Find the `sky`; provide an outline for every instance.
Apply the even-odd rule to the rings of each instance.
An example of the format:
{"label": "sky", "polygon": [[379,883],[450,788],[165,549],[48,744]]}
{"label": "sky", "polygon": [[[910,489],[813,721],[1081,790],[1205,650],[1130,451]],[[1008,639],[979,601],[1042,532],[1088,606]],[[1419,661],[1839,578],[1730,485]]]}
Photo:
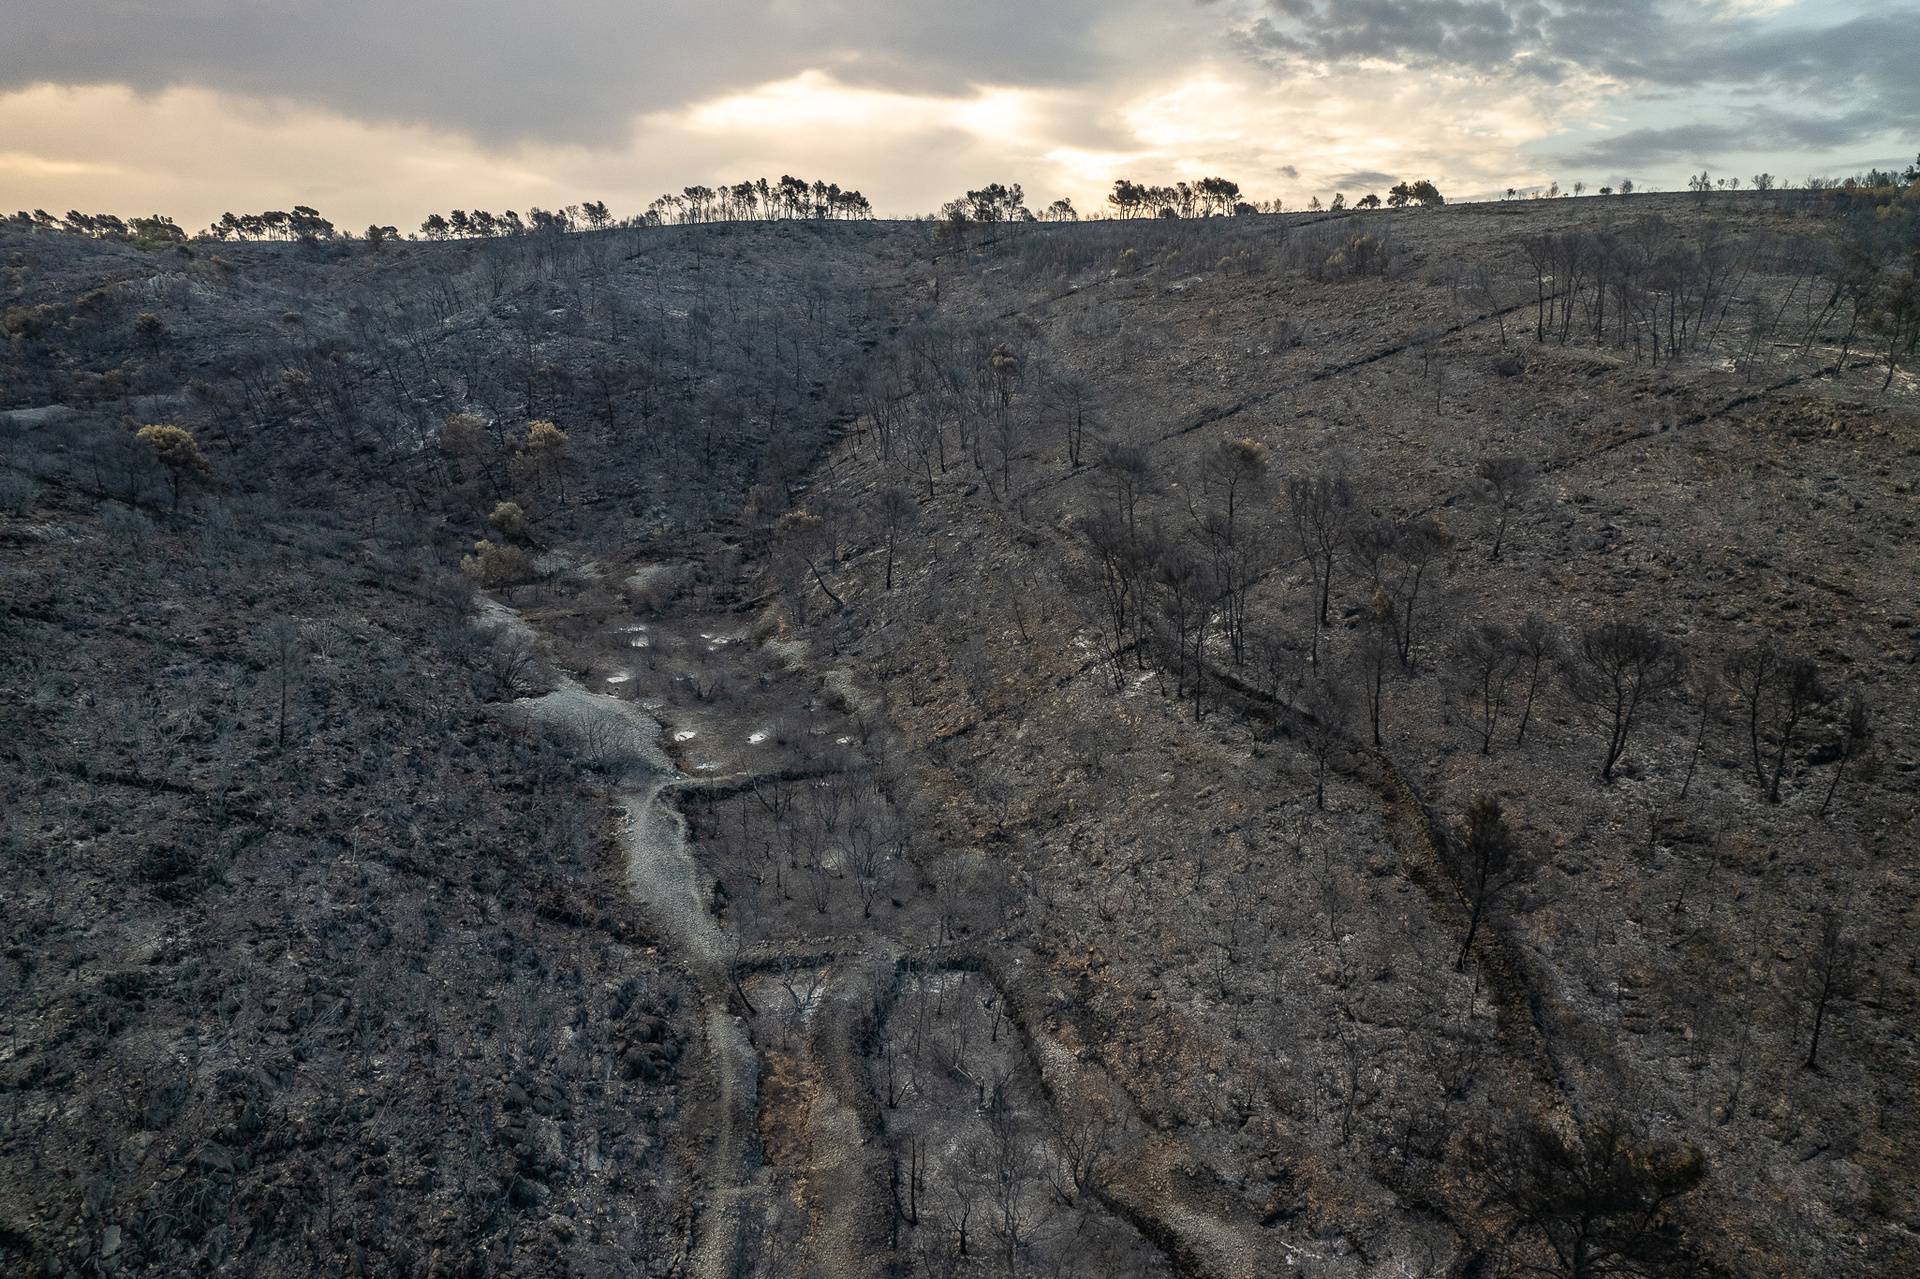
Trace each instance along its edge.
{"label": "sky", "polygon": [[1553,183],[1681,188],[1689,172],[1791,178],[1911,164],[1920,148],[1920,0],[545,0],[5,0],[0,23],[0,209],[169,214],[191,229],[233,212],[313,206],[345,228],[387,222],[409,230],[431,210],[548,207],[601,198],[623,216],[670,189],[788,173],[863,190],[882,216],[915,216],[988,181],[1022,182],[1033,208],[1062,196],[1096,210],[1117,176],[1154,184],[1218,174],[1291,207],[1426,176],[1456,200]]}

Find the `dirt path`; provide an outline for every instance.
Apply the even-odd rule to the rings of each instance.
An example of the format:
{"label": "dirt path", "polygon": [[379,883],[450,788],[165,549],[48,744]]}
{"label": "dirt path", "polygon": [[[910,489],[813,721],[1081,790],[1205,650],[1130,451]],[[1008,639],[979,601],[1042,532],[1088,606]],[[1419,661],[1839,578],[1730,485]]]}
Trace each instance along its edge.
{"label": "dirt path", "polygon": [[[1289,1243],[1237,1204],[1214,1204],[1193,1191],[1191,1170],[1205,1166],[1187,1142],[1148,1127],[1136,1111],[1130,1126],[1141,1137],[1116,1153],[1099,1196],[1115,1214],[1135,1226],[1162,1251],[1177,1274],[1220,1279],[1261,1279],[1305,1259],[1330,1266],[1335,1258]],[[1086,1061],[1039,1026],[1020,991],[989,963],[980,965],[1005,997],[1011,1021],[1025,1042],[1049,1099],[1076,1096],[1129,1096],[1100,1064]],[[1340,1270],[1326,1269],[1314,1273],[1339,1274]]]}
{"label": "dirt path", "polygon": [[[776,1198],[792,1192],[807,1214],[803,1248],[813,1265],[833,1279],[861,1279],[886,1272],[892,1211],[878,1103],[866,1074],[865,1045],[898,966],[902,946],[883,934],[836,939],[825,957],[805,938],[770,939],[746,949],[714,913],[710,876],[695,856],[677,796],[727,787],[735,771],[684,773],[667,747],[713,751],[712,706],[676,706],[680,685],[666,674],[622,673],[618,688],[648,701],[595,692],[564,676],[550,693],[514,703],[516,712],[572,733],[602,759],[619,761],[610,771],[629,888],[637,904],[690,971],[700,998],[700,1169],[704,1200],[697,1215],[689,1273],[700,1279],[727,1279],[754,1266],[782,1211]],[[1281,1240],[1242,1208],[1204,1193],[1204,1163],[1185,1142],[1136,1124],[1141,1137],[1117,1154],[1103,1204],[1162,1250],[1174,1271],[1220,1279],[1249,1279],[1314,1256]],[[1006,1006],[1050,1097],[1120,1092],[1100,1067],[1081,1060],[1047,1034],[1015,997]],[[736,982],[749,948],[754,967],[798,962],[819,966],[822,981],[793,1038],[779,1030],[778,998],[765,997],[763,979]],[[804,644],[778,641],[727,648],[710,633],[698,632],[702,647],[745,664],[755,656],[791,671],[809,667]],[[844,668],[819,673],[826,695],[854,720],[881,713],[877,703]],[[627,578],[649,591],[688,574],[675,568],[642,567]],[[697,619],[663,616],[649,623],[650,645],[682,628],[697,633]],[[486,620],[528,636],[536,633],[524,617],[489,603]],[[689,768],[722,768],[734,763],[723,749]]]}
{"label": "dirt path", "polygon": [[884,982],[894,969],[891,955],[869,954],[837,962],[829,972],[827,985],[813,1018],[806,1048],[820,1083],[807,1118],[813,1156],[811,1174],[813,1197],[821,1207],[839,1210],[819,1215],[816,1256],[834,1279],[853,1279],[885,1272],[888,1212],[881,1199],[885,1192],[884,1156],[878,1144],[869,1142],[878,1118],[862,1111],[872,1107],[859,1052]]}
{"label": "dirt path", "polygon": [[[703,1191],[689,1271],[697,1279],[728,1279],[753,1267],[777,1212],[770,1170],[760,1148],[762,1054],[734,976],[742,947],[713,913],[710,880],[694,855],[678,794],[727,788],[752,774],[685,773],[664,743],[706,739],[681,727],[699,717],[666,701],[637,702],[613,693],[596,693],[563,675],[550,693],[514,702],[514,712],[573,735],[596,758],[622,761],[612,772],[619,841],[633,898],[692,975],[700,1000],[700,1055],[706,1085],[699,1120]],[[806,1250],[832,1279],[861,1279],[885,1269],[886,1228],[882,1151],[872,1144],[859,1051],[882,972],[891,973],[894,949],[878,938],[831,964],[798,1046],[807,1095],[795,1173],[810,1214]],[[689,574],[684,566],[653,565],[634,569],[624,583],[656,604]],[[539,632],[527,619],[494,600],[482,607],[483,621],[532,640]],[[844,670],[827,672],[827,688],[857,715],[875,707]],[[673,682],[660,675],[623,690],[667,700],[677,692]],[[775,962],[796,947],[764,943],[752,949],[761,962]],[[672,619],[659,619],[648,628],[656,635],[676,628]],[[787,665],[801,655],[774,649],[768,655]],[[725,647],[703,631],[709,653]]]}
{"label": "dirt path", "polygon": [[697,1279],[730,1279],[740,1272],[743,1255],[764,1216],[758,1205],[763,1193],[748,1169],[753,1144],[758,1101],[759,1059],[741,1022],[727,1007],[724,997],[716,1001],[705,997],[704,1046],[715,1085],[709,1149],[705,1159],[707,1200],[700,1214],[692,1270]]}
{"label": "dirt path", "polygon": [[715,921],[709,908],[709,895],[687,841],[686,821],[669,798],[687,779],[678,774],[656,779],[639,789],[623,792],[616,803],[622,815],[620,837],[626,856],[629,888],[657,926],[675,943],[704,986],[711,985],[725,994],[727,957],[731,946],[726,933]]}
{"label": "dirt path", "polygon": [[653,921],[677,947],[693,975],[702,1003],[703,1050],[713,1088],[706,1125],[710,1137],[704,1163],[707,1201],[700,1216],[693,1263],[696,1279],[732,1279],[758,1227],[761,1190],[750,1170],[758,1102],[759,1059],[746,1028],[731,1007],[730,939],[712,917],[700,872],[689,847],[685,820],[670,798],[684,779],[676,773],[621,795],[618,804],[623,817],[620,839],[626,853],[630,889]]}
{"label": "dirt path", "polygon": [[[748,1034],[730,1006],[729,937],[711,915],[702,876],[688,844],[686,821],[671,799],[677,789],[692,780],[678,770],[663,747],[664,724],[643,706],[615,695],[589,691],[564,675],[550,692],[513,703],[516,713],[574,735],[594,759],[619,761],[613,768],[615,804],[621,816],[619,834],[632,895],[690,969],[701,1000],[702,1053],[711,1083],[702,1126],[708,1134],[703,1180],[708,1201],[699,1217],[692,1268],[698,1279],[730,1279],[758,1221],[752,1206],[760,1192],[748,1170],[754,1135],[759,1063]],[[491,600],[482,609],[484,620],[530,638],[537,633],[524,617]],[[672,570],[654,570],[656,579]]]}
{"label": "dirt path", "polygon": [[[1284,1266],[1299,1265],[1303,1260],[1330,1265],[1330,1255],[1289,1243],[1251,1219],[1248,1213],[1212,1206],[1190,1189],[1194,1152],[1181,1141],[1156,1132],[1117,1162],[1104,1193],[1125,1218],[1139,1223],[1154,1236],[1181,1271],[1227,1279],[1264,1279],[1278,1269],[1276,1250],[1285,1254]],[[1318,1269],[1314,1273],[1338,1273]]]}

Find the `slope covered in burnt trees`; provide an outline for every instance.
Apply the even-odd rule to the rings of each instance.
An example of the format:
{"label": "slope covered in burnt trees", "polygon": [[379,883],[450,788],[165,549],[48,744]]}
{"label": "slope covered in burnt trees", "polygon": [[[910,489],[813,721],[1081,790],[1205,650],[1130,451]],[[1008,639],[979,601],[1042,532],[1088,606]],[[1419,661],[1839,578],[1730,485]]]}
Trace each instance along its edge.
{"label": "slope covered in burnt trees", "polygon": [[[9,968],[0,1250],[43,1272],[706,1273],[720,1264],[762,1273],[1495,1273],[1629,1263],[1648,1273],[1897,1272],[1913,1264],[1913,750],[1915,400],[1899,306],[1911,213],[1804,199],[1633,197],[1374,213],[1038,226],[722,225],[441,244],[188,246],[158,253],[46,234],[6,236],[4,410]],[[607,742],[500,711],[515,698],[590,682],[660,722],[706,910],[734,953],[690,965],[646,880],[629,877]]]}

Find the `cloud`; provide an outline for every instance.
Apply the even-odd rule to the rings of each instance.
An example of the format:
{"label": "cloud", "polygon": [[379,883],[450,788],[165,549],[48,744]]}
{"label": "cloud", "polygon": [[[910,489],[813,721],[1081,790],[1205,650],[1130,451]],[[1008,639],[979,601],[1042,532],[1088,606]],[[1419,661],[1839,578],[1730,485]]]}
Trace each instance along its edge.
{"label": "cloud", "polygon": [[1458,198],[1565,177],[1548,166],[1609,166],[1658,180],[1657,168],[1774,146],[1791,151],[1769,167],[1833,168],[1837,152],[1883,154],[1898,123],[1920,117],[1920,80],[1910,66],[1917,0],[1058,0],[557,0],[538,10],[500,0],[169,0],[7,0],[0,52],[0,204],[171,211],[195,223],[225,209],[311,202],[346,223],[405,220],[454,205],[520,208],[601,197],[630,212],[667,189],[791,171],[862,189],[888,214],[916,214],[984,181],[1022,181],[1033,197],[1099,204],[1115,176],[1159,183],[1220,173],[1256,196],[1298,201],[1428,175]]}
{"label": "cloud", "polygon": [[1333,187],[1344,190],[1355,190],[1364,194],[1369,189],[1390,187],[1403,179],[1399,176],[1375,170],[1360,170],[1334,176],[1331,180]]}
{"label": "cloud", "polygon": [[1291,50],[1331,64],[1374,59],[1420,64],[1431,62],[1454,66],[1491,67],[1511,60],[1523,49],[1539,43],[1540,34],[1534,6],[1510,6],[1497,0],[1347,0],[1341,3],[1309,3],[1299,0],[1278,6],[1286,26],[1266,26],[1267,39],[1275,48]]}
{"label": "cloud", "polygon": [[494,0],[173,0],[163,4],[128,4],[123,0],[7,0],[7,38],[0,42],[0,90],[38,83],[123,84],[146,91],[192,86],[249,96],[296,99],[360,118],[438,125],[494,140],[606,141],[623,133],[633,116],[821,69],[850,84],[947,95],[981,83],[1055,88],[1116,74],[1119,45],[1101,34],[1150,0],[1051,0],[1042,6],[1007,0],[559,0],[535,6]]}
{"label": "cloud", "polygon": [[8,210],[38,207],[131,213],[165,212],[196,228],[229,208],[244,212],[309,202],[347,226],[390,221],[405,210],[483,203],[494,206],[562,203],[588,195],[599,184],[583,182],[597,167],[590,152],[577,147],[488,149],[457,133],[422,125],[378,125],[304,103],[242,98],[197,87],[143,94],[118,85],[74,88],[41,85],[0,95],[0,135],[31,143],[0,153],[0,204]]}
{"label": "cloud", "polygon": [[1723,18],[1734,18],[1772,14],[1792,8],[1800,0],[1702,0],[1709,10]]}
{"label": "cloud", "polygon": [[1874,135],[1885,123],[1867,112],[1829,118],[1770,115],[1749,118],[1739,123],[1692,123],[1675,126],[1635,129],[1559,153],[1556,158],[1565,165],[1601,167],[1644,167],[1677,160],[1690,166],[1704,165],[1725,152],[1745,153],[1774,148],[1825,150],[1847,145]]}
{"label": "cloud", "polygon": [[1559,153],[1556,158],[1565,165],[1594,167],[1643,165],[1681,159],[1690,166],[1741,142],[1741,130],[1729,124],[1687,124],[1660,128],[1644,128],[1621,133],[1583,147]]}
{"label": "cloud", "polygon": [[1446,75],[1408,77],[1390,67],[1362,66],[1306,88],[1296,82],[1276,85],[1261,75],[1218,68],[1137,96],[1118,110],[1129,132],[1141,145],[1123,172],[1135,180],[1159,182],[1217,172],[1236,179],[1256,198],[1282,194],[1291,204],[1341,189],[1428,175],[1455,192],[1487,192],[1504,188],[1521,147],[1555,135],[1559,127],[1552,106],[1533,89]]}
{"label": "cloud", "polygon": [[620,213],[638,213],[657,195],[697,182],[711,184],[790,172],[864,190],[893,216],[930,212],[961,189],[994,180],[1025,180],[1035,196],[1104,191],[1116,166],[1140,159],[1136,138],[1088,121],[1094,105],[1069,90],[977,88],[950,95],[881,90],[812,71],[631,118],[616,136],[576,144],[480,138],[437,125],[379,123],[303,102],[185,87],[143,94],[123,86],[35,86],[0,95],[0,137],[32,141],[0,151],[0,207],[170,212],[187,226],[202,226],[222,213],[310,203],[344,227],[379,221],[414,226],[427,212],[459,206],[520,209],[604,198]]}
{"label": "cloud", "polygon": [[[1356,66],[1392,67],[1408,74],[1439,75],[1575,95],[1607,110],[1547,105],[1571,131],[1638,105],[1665,100],[1694,118],[1686,125],[1629,127],[1605,139],[1560,147],[1549,157],[1558,162],[1649,167],[1673,160],[1776,146],[1807,152],[1860,147],[1920,113],[1920,76],[1913,67],[1914,33],[1920,30],[1920,6],[1784,0],[1269,0],[1232,9],[1227,38],[1245,62],[1293,85],[1345,79]],[[1772,105],[1786,101],[1798,108],[1792,115]]]}
{"label": "cloud", "polygon": [[1243,55],[1278,72],[1322,71],[1363,62],[1387,63],[1410,69],[1437,68],[1555,80],[1575,67],[1593,62],[1615,43],[1645,32],[1657,14],[1653,0],[1563,0],[1551,6],[1538,0],[1271,0],[1241,21],[1233,36]]}
{"label": "cloud", "polygon": [[[1444,80],[1410,81],[1379,72],[1357,74],[1345,91],[1303,97],[1226,67],[1150,84],[1124,96],[1073,88],[975,87],[951,94],[884,89],[813,70],[639,115],[616,136],[573,144],[477,137],[436,125],[379,123],[312,103],[191,88],[142,93],[120,86],[37,86],[0,95],[0,136],[33,140],[0,154],[0,206],[171,213],[188,226],[204,225],[222,213],[311,203],[344,227],[379,221],[409,227],[434,209],[551,207],[593,197],[631,214],[664,190],[791,172],[865,190],[886,215],[924,214],[969,186],[1019,180],[1038,204],[1065,194],[1083,209],[1101,207],[1115,177],[1162,183],[1216,174],[1235,179],[1251,197],[1304,201],[1366,178],[1421,174],[1475,189],[1504,183],[1515,146],[1551,135],[1553,125],[1523,98],[1471,92]],[[1381,111],[1407,123],[1383,132]]]}
{"label": "cloud", "polygon": [[[1713,54],[1709,76],[1720,83],[1767,93],[1789,92],[1810,101],[1853,107],[1858,116],[1873,112],[1890,124],[1910,124],[1920,113],[1920,67],[1916,67],[1916,33],[1920,31],[1920,7],[1899,6],[1837,24],[1758,31],[1718,48],[1692,50],[1702,56]],[[1657,64],[1669,75],[1679,75],[1689,60],[1682,52]]]}
{"label": "cloud", "polygon": [[1805,7],[1790,0],[1267,0],[1265,4],[1237,6],[1229,23],[1234,44],[1242,55],[1275,71],[1299,73],[1372,61],[1408,68],[1466,71],[1502,77],[1529,75],[1554,80],[1577,74],[1677,88],[1764,83],[1834,97],[1864,90],[1882,97],[1886,105],[1915,103],[1920,87],[1912,65],[1915,31],[1920,29],[1920,7],[1909,3],[1880,4],[1854,11],[1838,3]]}

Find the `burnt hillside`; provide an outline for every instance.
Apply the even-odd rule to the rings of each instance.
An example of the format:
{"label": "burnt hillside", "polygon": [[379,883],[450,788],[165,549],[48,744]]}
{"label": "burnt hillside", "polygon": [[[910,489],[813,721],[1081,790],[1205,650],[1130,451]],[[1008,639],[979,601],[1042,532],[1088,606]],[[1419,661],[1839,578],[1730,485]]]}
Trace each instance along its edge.
{"label": "burnt hillside", "polygon": [[435,244],[193,244],[157,252],[43,232],[0,237],[0,520],[8,863],[0,1255],[30,1274],[1133,1274],[1902,1273],[1914,1267],[1915,491],[1920,425],[1901,288],[1911,288],[1913,203],[1752,195],[1531,201],[1431,210],[1050,225],[728,224]]}

